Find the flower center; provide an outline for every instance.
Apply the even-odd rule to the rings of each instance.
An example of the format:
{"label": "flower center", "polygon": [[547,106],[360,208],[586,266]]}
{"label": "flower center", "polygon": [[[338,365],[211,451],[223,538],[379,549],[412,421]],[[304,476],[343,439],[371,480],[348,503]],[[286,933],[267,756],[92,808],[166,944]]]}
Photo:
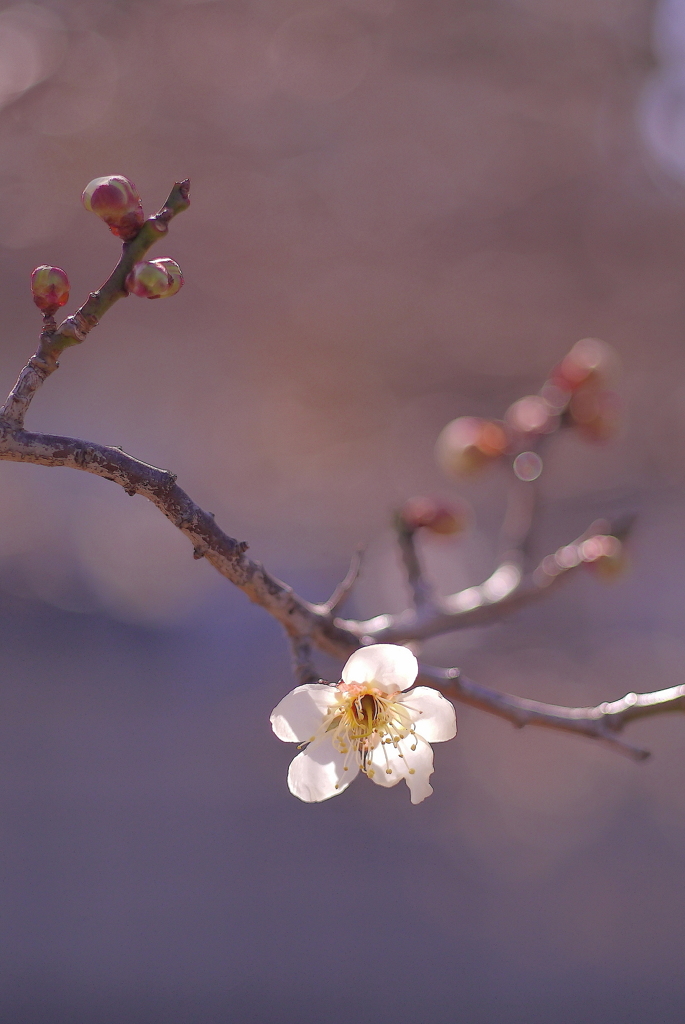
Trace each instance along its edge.
{"label": "flower center", "polygon": [[[333,745],[345,758],[343,770],[348,772],[350,760],[355,761],[364,773],[372,778],[377,767],[392,775],[387,756],[379,754],[385,743],[397,749],[400,742],[409,737],[412,751],[416,749],[416,739],[411,713],[400,700],[401,694],[389,694],[370,684],[346,684],[341,682],[337,688],[336,703],[328,709],[323,724],[309,742],[322,739],[324,735],[330,734]],[[401,747],[399,753],[403,756]]]}
{"label": "flower center", "polygon": [[347,716],[349,720],[351,734],[357,737],[366,738],[370,736],[384,724],[387,714],[385,703],[370,693],[366,693],[352,701],[347,710]]}

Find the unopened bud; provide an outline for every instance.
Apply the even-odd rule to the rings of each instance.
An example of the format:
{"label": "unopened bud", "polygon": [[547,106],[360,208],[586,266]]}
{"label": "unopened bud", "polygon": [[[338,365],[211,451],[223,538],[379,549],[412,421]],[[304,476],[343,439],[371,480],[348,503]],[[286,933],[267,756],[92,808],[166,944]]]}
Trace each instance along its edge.
{"label": "unopened bud", "polygon": [[502,426],[495,422],[474,417],[461,417],[452,421],[443,429],[436,442],[436,458],[439,465],[448,476],[466,476],[474,474],[502,456],[508,448],[508,438]]}
{"label": "unopened bud", "polygon": [[464,532],[468,527],[470,519],[470,510],[465,502],[450,503],[437,499],[418,496],[408,500],[401,509],[399,515],[403,524],[411,531],[423,528],[435,534],[446,536],[458,534]]}
{"label": "unopened bud", "polygon": [[53,316],[58,309],[68,301],[70,289],[69,279],[66,273],[60,268],[44,265],[34,269],[31,276],[31,286],[34,302],[46,316]]}
{"label": "unopened bud", "polygon": [[607,378],[617,360],[612,348],[602,341],[592,338],[586,338],[576,343],[558,367],[552,371],[551,382],[567,392],[573,392],[585,383],[591,380],[604,382]]}
{"label": "unopened bud", "polygon": [[144,214],[140,197],[134,184],[124,177],[117,174],[93,179],[86,187],[82,195],[82,201],[87,211],[95,213],[107,223],[113,233],[125,241],[129,241],[137,235],[144,221]]}
{"label": "unopened bud", "polygon": [[151,299],[176,295],[183,283],[183,277],[179,266],[172,259],[164,258],[153,261],[136,263],[126,279],[126,287],[129,293]]}
{"label": "unopened bud", "polygon": [[165,297],[175,295],[180,289],[184,282],[183,276],[179,265],[173,260],[169,258],[161,258],[154,261],[157,265],[162,266],[167,273],[171,282],[170,290],[165,293]]}
{"label": "unopened bud", "polygon": [[538,395],[524,397],[512,404],[505,415],[505,420],[510,429],[518,433],[528,435],[537,435],[551,432],[558,425],[558,418],[555,411],[546,399]]}

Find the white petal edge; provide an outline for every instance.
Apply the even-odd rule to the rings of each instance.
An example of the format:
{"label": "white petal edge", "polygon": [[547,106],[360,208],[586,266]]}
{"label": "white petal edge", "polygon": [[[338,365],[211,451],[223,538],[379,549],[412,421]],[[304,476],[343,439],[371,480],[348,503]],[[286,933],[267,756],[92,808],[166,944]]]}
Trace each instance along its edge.
{"label": "white petal edge", "polygon": [[270,720],[274,732],[279,739],[286,742],[305,742],[311,740],[325,718],[328,708],[337,703],[338,688],[320,683],[312,683],[298,686],[284,697],[272,712]]}
{"label": "white petal edge", "polygon": [[288,786],[292,794],[305,802],[322,802],[344,791],[358,774],[359,768],[355,758],[348,758],[348,770],[344,769],[345,756],[334,748],[330,738],[326,737],[297,755],[291,763],[288,772]]}
{"label": "white petal edge", "polygon": [[457,733],[456,713],[453,704],[437,691],[429,687],[418,686],[396,700],[413,712],[412,716],[417,734],[430,743],[447,741],[455,737]]}
{"label": "white petal edge", "polygon": [[393,744],[382,744],[374,750],[372,782],[385,787],[393,786],[402,779],[406,782],[411,794],[411,803],[416,804],[421,802],[434,791],[428,780],[433,771],[433,752],[429,743],[417,737],[416,751],[411,750],[412,744],[409,739],[401,741],[396,749]]}
{"label": "white petal edge", "polygon": [[418,673],[418,664],[416,658],[407,648],[390,644],[378,644],[361,648],[352,654],[342,671],[342,679],[347,684],[374,684],[386,692],[391,693],[408,689],[414,682]]}

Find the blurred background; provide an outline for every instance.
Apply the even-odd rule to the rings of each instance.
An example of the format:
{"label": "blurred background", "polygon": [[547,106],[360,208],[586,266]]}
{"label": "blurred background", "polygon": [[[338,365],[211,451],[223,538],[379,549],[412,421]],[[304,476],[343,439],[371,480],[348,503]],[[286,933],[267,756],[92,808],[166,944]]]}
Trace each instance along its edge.
{"label": "blurred background", "polygon": [[[582,573],[550,599],[496,626],[431,642],[426,657],[523,696],[579,705],[684,682],[685,573],[685,0],[60,0],[39,4],[0,5],[0,377],[5,394],[36,343],[41,321],[28,292],[32,267],[49,262],[69,271],[74,307],[105,279],[118,255],[118,242],[78,201],[88,180],[111,172],[130,176],[153,213],[177,178],[192,178],[192,204],[154,255],[177,259],[187,284],[173,301],[118,303],[82,348],[70,350],[31,408],[28,427],[109,443],[178,473],[180,484],[273,571],[313,601],[328,597],[359,541],[369,550],[348,614],[364,616],[402,608],[408,600],[389,528],[392,510],[413,493],[458,494],[433,464],[433,442],[446,421],[466,413],[500,418],[511,401],[536,389],[578,337],[603,337],[621,356],[622,429],[609,445],[589,445],[570,431],[552,442],[543,479],[544,515],[536,545],[540,556],[575,537],[598,515],[637,512],[629,572],[610,588]],[[0,724],[1,996],[3,1018],[16,1024],[313,1024],[358,1021],[504,1024],[682,1022],[684,1012],[685,722],[676,715],[633,727],[627,737],[655,752],[640,766],[586,741],[512,727],[470,709],[459,709],[460,736],[436,750],[435,794],[414,808],[403,785],[386,792],[361,779],[337,801],[307,807],[288,795],[284,776],[294,751],[272,737],[267,715],[292,684],[287,647],[278,626],[215,573],[152,506],[86,474],[0,462]],[[479,583],[493,568],[506,479],[495,470],[460,490],[476,511],[467,537],[425,540],[425,560],[444,589]],[[335,678],[341,667],[321,660],[320,671]]]}

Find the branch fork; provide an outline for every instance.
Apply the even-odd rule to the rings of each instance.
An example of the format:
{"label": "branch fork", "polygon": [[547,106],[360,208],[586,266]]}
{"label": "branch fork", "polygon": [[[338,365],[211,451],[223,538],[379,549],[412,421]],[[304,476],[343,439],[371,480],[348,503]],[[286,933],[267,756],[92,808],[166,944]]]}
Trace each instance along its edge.
{"label": "branch fork", "polygon": [[[191,542],[195,559],[206,558],[214,568],[280,622],[290,639],[295,674],[302,683],[319,679],[312,661],[315,649],[345,661],[358,647],[376,643],[409,644],[473,625],[490,623],[538,599],[586,565],[602,557],[605,540],[622,541],[629,531],[630,523],[595,523],[580,537],[530,567],[530,547],[537,502],[536,485],[516,480],[511,487],[501,546],[504,553],[493,573],[481,583],[445,597],[437,596],[424,575],[416,545],[416,531],[398,525],[398,540],[413,605],[398,615],[382,614],[366,620],[344,619],[337,615],[359,576],[363,552],[357,549],[344,579],[324,604],[309,603],[246,554],[248,545],[222,532],[211,514],[193,502],[171,472],[147,464],[116,448],[69,437],[25,431],[23,422],[35,393],[58,367],[58,357],[65,348],[82,343],[114,303],[127,295],[126,277],[156,241],[167,234],[172,218],[189,207],[189,181],[176,182],[160,211],[144,223],[134,238],[124,243],[120,259],[107,281],[58,326],[47,316],[37,351],[28,361],[0,411],[0,459],[54,467],[63,466],[94,474],[118,484],[129,494],[146,496]],[[628,723],[656,714],[685,710],[685,685],[651,693],[633,694],[589,708],[557,706],[501,693],[467,679],[458,669],[421,665],[419,680],[453,699],[506,719],[516,726],[534,725],[590,737],[639,761],[648,753],[625,742],[618,735]]]}

